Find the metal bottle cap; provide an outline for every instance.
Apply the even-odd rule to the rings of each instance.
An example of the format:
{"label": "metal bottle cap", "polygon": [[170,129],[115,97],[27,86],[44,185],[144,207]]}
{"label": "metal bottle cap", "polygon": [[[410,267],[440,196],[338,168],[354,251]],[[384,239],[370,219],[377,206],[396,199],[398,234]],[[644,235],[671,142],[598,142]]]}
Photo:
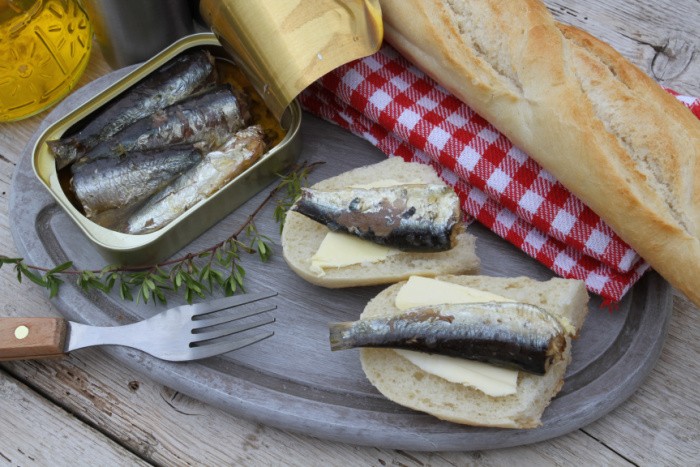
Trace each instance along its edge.
{"label": "metal bottle cap", "polygon": [[193,32],[192,4],[187,0],[82,0],[83,5],[93,26],[95,37],[106,60],[114,68],[119,68],[149,59],[176,40]]}

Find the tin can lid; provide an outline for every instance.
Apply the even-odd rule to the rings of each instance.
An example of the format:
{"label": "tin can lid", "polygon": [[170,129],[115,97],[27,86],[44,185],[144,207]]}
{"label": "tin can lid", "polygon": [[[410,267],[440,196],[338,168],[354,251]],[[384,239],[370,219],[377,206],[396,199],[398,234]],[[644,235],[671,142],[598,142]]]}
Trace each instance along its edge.
{"label": "tin can lid", "polygon": [[322,76],[341,65],[376,52],[380,47],[383,37],[383,26],[379,0],[323,0],[311,2],[283,0],[267,0],[263,2],[244,2],[233,0],[200,0],[199,8],[202,19],[212,30],[228,53],[247,76],[274,115],[280,119],[287,107],[301,91]]}

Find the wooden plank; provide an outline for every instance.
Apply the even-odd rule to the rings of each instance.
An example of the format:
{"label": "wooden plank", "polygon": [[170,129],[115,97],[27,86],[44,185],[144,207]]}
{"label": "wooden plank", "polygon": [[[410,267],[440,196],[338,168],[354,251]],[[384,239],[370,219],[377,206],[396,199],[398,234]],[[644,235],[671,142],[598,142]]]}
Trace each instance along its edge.
{"label": "wooden plank", "polygon": [[700,450],[700,430],[698,426],[700,418],[700,398],[698,394],[700,367],[697,362],[697,357],[700,353],[700,324],[697,319],[699,310],[678,293],[674,298],[674,312],[670,325],[668,340],[655,369],[642,387],[624,404],[611,414],[588,426],[584,430],[617,452],[642,464],[691,465],[697,463],[697,457]]}
{"label": "wooden plank", "polygon": [[529,464],[550,463],[554,460],[566,464],[581,462],[585,464],[618,464],[623,460],[615,453],[581,431],[550,441],[531,446],[501,450],[464,453],[445,452],[441,453],[412,452],[361,447],[311,438],[302,434],[291,433],[238,418],[169,389],[123,367],[108,358],[96,348],[73,353],[68,359],[49,361],[3,362],[2,366],[17,379],[30,381],[33,387],[46,394],[67,411],[78,415],[83,421],[111,435],[130,450],[157,464],[244,465],[306,465],[311,458],[316,465],[349,465],[358,464],[411,465],[432,464],[461,465],[476,462],[499,465],[513,459]]}
{"label": "wooden plank", "polygon": [[696,2],[686,1],[679,2],[646,0],[631,2],[603,0],[577,1],[544,0],[550,10],[559,21],[576,26],[611,44],[624,56],[661,84],[687,94],[700,95],[700,61],[696,58],[700,50],[700,33],[696,27],[700,22],[700,8]]}
{"label": "wooden plank", "polygon": [[[697,425],[700,397],[695,389],[700,373],[695,357],[698,353],[698,308],[677,296],[671,330],[659,364],[637,393],[610,415],[568,436],[527,447],[472,453],[420,453],[373,449],[317,440],[239,419],[169,390],[109,360],[98,350],[87,350],[64,361],[4,363],[3,367],[36,389],[35,393],[0,371],[0,388],[9,383],[12,392],[40,404],[32,416],[12,417],[13,426],[5,421],[6,408],[0,405],[0,418],[3,422],[0,440],[0,459],[16,465],[31,462],[29,458],[15,456],[14,449],[19,448],[44,464],[74,462],[73,453],[106,442],[102,432],[147,459],[166,464],[297,464],[324,463],[335,465],[359,464],[442,465],[529,463],[564,464],[623,464],[627,463],[684,464],[700,450],[700,436]],[[576,25],[615,45],[625,56],[667,86],[682,92],[700,95],[700,69],[698,31],[700,9],[696,0],[641,0],[633,3],[620,0],[545,0],[559,20]],[[10,180],[19,153],[46,113],[18,123],[0,125],[0,254],[14,255],[7,217]],[[42,290],[32,284],[18,284],[10,267],[1,268],[0,314],[4,316],[57,316]],[[36,426],[47,425],[47,433],[66,433],[60,444],[42,446],[43,457],[35,457],[30,444],[36,444]],[[102,464],[134,459],[128,451],[115,455],[106,447],[104,453],[98,449],[85,463]],[[98,54],[92,59],[82,84],[110,70]],[[98,429],[88,429],[85,425],[48,401],[53,401]],[[6,442],[16,431],[19,444]],[[695,57],[686,67],[684,61],[688,56]],[[54,412],[65,414],[59,423]]]}
{"label": "wooden plank", "polygon": [[73,465],[93,465],[98,458],[101,465],[148,465],[148,464],[110,439],[76,419],[75,417],[56,406],[0,370],[0,423],[2,427],[2,436],[0,436],[0,463],[15,465],[55,465],[61,461],[69,461]]}

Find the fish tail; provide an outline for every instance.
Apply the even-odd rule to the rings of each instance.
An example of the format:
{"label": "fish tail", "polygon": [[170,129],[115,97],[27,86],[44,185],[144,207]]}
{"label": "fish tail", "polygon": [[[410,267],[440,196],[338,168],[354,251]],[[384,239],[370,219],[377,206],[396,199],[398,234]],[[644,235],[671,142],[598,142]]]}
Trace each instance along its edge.
{"label": "fish tail", "polygon": [[353,326],[353,322],[340,322],[338,323],[331,323],[329,326],[329,334],[330,346],[332,351],[350,349],[355,347],[353,338],[347,331],[351,330]]}

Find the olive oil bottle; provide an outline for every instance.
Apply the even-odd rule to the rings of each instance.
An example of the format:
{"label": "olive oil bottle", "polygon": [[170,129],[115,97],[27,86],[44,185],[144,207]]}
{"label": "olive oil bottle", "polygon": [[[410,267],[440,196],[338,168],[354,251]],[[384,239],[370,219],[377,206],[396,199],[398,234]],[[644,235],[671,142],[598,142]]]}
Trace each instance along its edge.
{"label": "olive oil bottle", "polygon": [[18,120],[35,114],[45,109],[63,97],[73,88],[83,72],[89,59],[92,41],[92,30],[88,18],[76,0],[0,0],[0,122]]}

